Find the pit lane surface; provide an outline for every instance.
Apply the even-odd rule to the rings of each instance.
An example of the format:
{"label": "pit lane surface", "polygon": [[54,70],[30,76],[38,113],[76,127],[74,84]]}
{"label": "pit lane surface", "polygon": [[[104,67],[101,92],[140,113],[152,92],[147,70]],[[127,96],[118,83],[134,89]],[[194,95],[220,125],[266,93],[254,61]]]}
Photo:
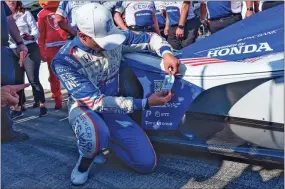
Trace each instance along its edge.
{"label": "pit lane surface", "polygon": [[[30,140],[19,142],[2,144],[2,171],[1,175],[2,179],[1,188],[10,189],[15,188],[25,188],[29,189],[38,188],[264,188],[283,188],[284,182],[284,171],[280,169],[264,167],[263,165],[256,165],[232,161],[217,156],[194,153],[190,151],[182,154],[176,153],[171,153],[173,149],[162,150],[158,149],[158,165],[157,169],[154,173],[146,175],[139,174],[129,169],[114,157],[111,157],[107,163],[103,165],[93,165],[90,175],[90,179],[84,186],[78,187],[72,186],[70,180],[70,174],[77,160],[77,153],[76,140],[67,119],[67,112],[66,108],[60,111],[54,111],[52,108],[54,105],[49,98],[47,105],[49,112],[48,116],[42,118],[38,118],[38,109],[28,108],[24,117],[17,120],[15,125],[16,129],[30,134]],[[27,107],[32,106],[32,97],[28,97]],[[32,92],[26,91],[27,97]],[[48,90],[46,97],[50,96]]]}

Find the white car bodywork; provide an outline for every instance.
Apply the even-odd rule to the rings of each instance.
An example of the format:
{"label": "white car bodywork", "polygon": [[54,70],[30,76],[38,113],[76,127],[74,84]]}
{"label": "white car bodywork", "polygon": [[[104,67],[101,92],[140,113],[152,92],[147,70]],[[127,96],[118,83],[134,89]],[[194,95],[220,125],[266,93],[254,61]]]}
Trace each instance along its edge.
{"label": "white car bodywork", "polygon": [[[237,102],[234,102],[230,109],[225,113],[226,111],[208,107],[212,110],[202,109],[196,112],[202,112],[229,117],[240,118],[248,120],[263,121],[270,123],[284,124],[284,54],[283,53],[272,54],[252,59],[248,59],[240,62],[224,61],[221,63],[199,65],[197,66],[191,66],[191,64],[181,64],[180,69],[180,75],[177,76],[204,89],[204,93],[210,92],[209,91],[214,88],[218,89],[222,86],[245,82],[245,86],[247,82],[263,80],[263,82],[259,84],[240,98]],[[248,127],[234,123],[229,123],[228,126],[236,135],[245,140],[259,146],[275,149],[284,149],[284,132],[267,130],[258,128]],[[125,56],[126,58],[138,61],[150,66],[159,69],[164,70],[161,59],[150,55],[137,53],[132,53]],[[230,89],[228,92],[229,100],[231,95],[235,95]],[[191,58],[187,60],[191,63]],[[194,108],[190,111],[196,111]],[[238,87],[243,87],[243,84]]]}

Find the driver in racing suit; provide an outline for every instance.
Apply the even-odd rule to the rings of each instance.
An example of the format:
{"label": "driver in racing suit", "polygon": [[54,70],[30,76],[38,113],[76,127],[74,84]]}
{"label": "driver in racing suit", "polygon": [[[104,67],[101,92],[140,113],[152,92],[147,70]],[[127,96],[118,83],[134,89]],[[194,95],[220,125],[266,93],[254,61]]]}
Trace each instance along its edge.
{"label": "driver in racing suit", "polygon": [[76,22],[78,29],[78,33],[76,37],[61,48],[55,57],[52,63],[52,68],[54,72],[64,85],[70,95],[68,105],[69,117],[69,121],[78,140],[79,159],[71,175],[71,180],[74,185],[79,185],[83,184],[87,181],[90,168],[94,159],[103,153],[106,149],[110,149],[113,153],[129,166],[139,172],[146,173],[152,172],[156,165],[156,156],[152,146],[147,136],[142,129],[127,114],[137,110],[147,109],[151,106],[164,105],[174,96],[171,92],[159,92],[152,94],[149,98],[141,99],[134,99],[131,97],[122,97],[118,96],[119,69],[122,58],[122,53],[136,51],[134,50],[148,49],[156,52],[159,56],[163,57],[164,67],[167,73],[176,74],[178,69],[179,63],[178,59],[173,56],[170,45],[162,38],[158,35],[154,33],[150,34],[146,33],[136,34],[131,31],[121,31],[115,27],[110,11],[101,5],[95,3],[81,6],[76,13]]}

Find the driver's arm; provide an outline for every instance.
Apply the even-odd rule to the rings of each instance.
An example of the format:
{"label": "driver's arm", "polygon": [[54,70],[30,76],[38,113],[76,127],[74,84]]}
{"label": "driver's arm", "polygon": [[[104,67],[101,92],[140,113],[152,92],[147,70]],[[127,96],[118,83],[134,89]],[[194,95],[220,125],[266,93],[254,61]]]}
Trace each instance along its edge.
{"label": "driver's arm", "polygon": [[166,40],[155,33],[150,33],[142,32],[138,34],[135,33],[129,30],[123,32],[126,37],[126,39],[123,44],[123,53],[144,50],[149,50],[155,52],[158,56],[163,57],[164,53],[168,53],[172,54],[172,49],[170,45]]}
{"label": "driver's arm", "polygon": [[115,113],[126,114],[131,113],[136,110],[143,110],[147,103],[147,99],[134,99],[131,97],[122,97],[106,96],[101,93],[100,89],[96,86],[84,75],[78,72],[76,68],[66,62],[66,58],[55,58],[52,63],[52,67],[53,71],[63,84],[64,86],[75,101],[81,106],[85,106],[94,111],[102,113]]}

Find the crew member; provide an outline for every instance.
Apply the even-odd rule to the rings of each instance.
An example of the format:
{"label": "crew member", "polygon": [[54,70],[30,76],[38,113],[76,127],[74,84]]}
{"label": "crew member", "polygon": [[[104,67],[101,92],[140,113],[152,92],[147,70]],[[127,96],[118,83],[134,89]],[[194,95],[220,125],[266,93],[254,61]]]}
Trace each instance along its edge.
{"label": "crew member", "polygon": [[123,53],[138,50],[148,49],[156,52],[159,56],[163,57],[164,68],[168,74],[176,74],[178,71],[179,60],[172,55],[171,46],[158,35],[154,33],[149,33],[141,32],[140,35],[128,30],[126,31],[119,30],[114,24],[112,16],[109,10],[103,6],[98,4],[87,4],[79,7],[75,17],[78,29],[78,35],[71,41],[61,48],[55,57],[52,63],[52,68],[55,73],[68,91],[69,95],[69,121],[77,137],[80,156],[78,161],[71,175],[71,180],[74,185],[81,185],[87,181],[90,168],[94,158],[108,149],[121,159],[128,165],[137,171],[144,173],[148,173],[154,170],[156,163],[156,155],[148,138],[140,126],[137,125],[127,114],[137,110],[146,109],[151,106],[163,105],[169,101],[172,97],[172,93],[154,93],[149,98],[139,99],[135,99],[131,97],[122,97],[118,96],[118,85],[120,64],[122,59]]}
{"label": "crew member", "polygon": [[156,16],[160,32],[160,34],[164,37],[166,37],[163,32],[165,27],[166,19],[165,20],[166,14],[165,5],[164,1],[154,1],[156,13]]}
{"label": "crew member", "polygon": [[164,35],[168,36],[168,41],[174,49],[180,50],[184,47],[194,43],[198,35],[198,30],[200,26],[200,20],[198,16],[194,13],[195,9],[199,8],[200,4],[199,2],[181,1],[167,1],[165,2],[166,14],[166,23],[164,31]]}
{"label": "crew member", "polygon": [[[57,25],[63,30],[69,33],[69,35],[70,39],[71,39],[77,35],[77,29],[76,24],[74,21],[74,14],[77,9],[81,6],[85,4],[93,3],[97,3],[100,1],[91,1],[85,0],[87,1],[60,1],[60,2],[55,15],[55,24]],[[68,22],[67,24],[66,20],[67,18]]]}
{"label": "crew member", "polygon": [[[202,23],[206,25],[208,28],[211,34],[212,34],[229,26],[243,19],[241,14],[242,10],[242,2],[240,1],[204,1],[206,2],[201,2],[201,17]],[[246,16],[247,17],[251,16],[254,12],[253,3],[253,1],[248,1],[250,2],[246,2],[247,9]]]}
{"label": "crew member", "polygon": [[[5,86],[10,85],[15,85],[15,69],[14,65],[18,60],[11,49],[9,47],[9,33],[17,45],[17,49],[18,53],[23,52],[25,56],[28,52],[28,49],[24,44],[19,31],[16,24],[11,11],[5,2],[6,1],[1,1],[1,92],[2,92],[1,97],[1,102],[2,103],[11,104],[7,100],[2,102],[5,98],[2,94],[6,93],[5,92]],[[1,106],[1,142],[21,141],[29,138],[28,134],[17,131],[14,131],[13,127],[14,121],[11,119],[10,108],[9,106]],[[13,88],[13,97],[17,96],[16,92]],[[9,87],[10,91],[11,93],[11,87]],[[23,89],[21,86],[19,89]],[[11,103],[14,104],[16,103]]]}
{"label": "crew member", "polygon": [[[118,27],[124,30],[128,30],[128,29],[139,32],[139,31],[148,32],[155,32],[159,34],[160,34],[159,28],[156,17],[155,13],[155,9],[154,2],[152,1],[121,1],[117,3],[115,10],[114,16],[114,20]],[[122,18],[122,14],[125,14],[125,24]]]}
{"label": "crew member", "polygon": [[62,108],[62,96],[60,82],[56,76],[55,76],[50,67],[52,60],[61,47],[66,43],[68,38],[68,34],[64,30],[60,29],[58,25],[54,24],[55,13],[59,4],[59,1],[48,1],[44,0],[38,2],[43,9],[38,13],[38,25],[40,36],[38,42],[40,48],[41,56],[43,61],[47,61],[50,77],[49,75],[49,80],[51,88],[52,96],[55,102],[55,109],[57,110]]}
{"label": "crew member", "polygon": [[[77,35],[77,29],[76,24],[74,21],[74,14],[77,9],[81,6],[85,4],[94,3],[98,3],[103,5],[111,11],[113,11],[116,2],[99,1],[91,0],[87,0],[85,1],[60,1],[60,3],[56,12],[55,20],[55,24],[59,25],[60,28],[69,33],[69,38],[71,39]],[[65,19],[69,20],[68,21],[68,23],[66,23]]]}

